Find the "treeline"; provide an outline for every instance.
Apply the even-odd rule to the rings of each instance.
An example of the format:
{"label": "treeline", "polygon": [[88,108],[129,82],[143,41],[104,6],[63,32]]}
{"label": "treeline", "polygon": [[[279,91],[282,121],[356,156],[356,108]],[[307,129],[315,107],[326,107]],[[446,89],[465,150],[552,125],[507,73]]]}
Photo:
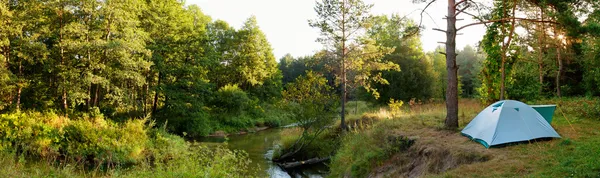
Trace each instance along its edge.
{"label": "treeline", "polygon": [[18,1],[0,1],[0,110],[5,112],[23,110],[55,110],[68,115],[79,115],[83,113],[101,113],[113,119],[152,116],[161,123],[167,123],[167,127],[179,134],[183,132],[194,135],[206,135],[216,130],[227,130],[232,125],[237,128],[249,127],[265,120],[265,107],[274,98],[281,98],[281,77],[272,50],[264,35],[260,30],[254,17],[249,17],[241,28],[236,29],[219,20],[214,21],[195,5],[185,6],[182,1],[168,0],[150,0],[100,1],[92,0],[70,1],[36,1],[32,0]]}
{"label": "treeline", "polygon": [[[600,15],[597,1],[579,0],[581,1],[526,1],[522,3],[494,1],[494,6],[489,13],[489,18],[507,18],[515,16],[521,16],[531,20],[496,22],[489,24],[486,34],[481,43],[481,49],[488,55],[484,62],[480,78],[482,85],[479,90],[482,99],[489,102],[502,98],[501,90],[505,90],[505,98],[529,100],[552,97],[587,96],[599,96],[600,77],[598,70],[599,66],[599,60],[598,40],[600,36]],[[522,28],[524,32],[512,32],[516,29]],[[513,39],[506,42],[501,42],[507,39]]]}
{"label": "treeline", "polygon": [[[391,53],[384,55],[382,61],[400,65],[400,71],[374,71],[373,73],[381,72],[381,77],[387,80],[386,84],[373,83],[373,87],[379,92],[378,98],[367,92],[359,85],[350,85],[351,91],[348,97],[355,100],[366,100],[383,104],[387,104],[390,99],[408,101],[412,99],[417,101],[444,100],[447,80],[446,63],[445,55],[439,53],[445,50],[439,47],[433,52],[424,52],[420,39],[420,34],[415,31],[417,25],[413,21],[394,14],[390,16],[374,16],[371,22],[373,27],[367,31],[367,36],[376,41],[377,45],[394,49]],[[328,64],[333,63],[334,59],[326,55],[327,51],[321,51],[312,56],[294,57],[288,54],[280,60],[279,67],[283,74],[283,84],[293,82],[295,78],[304,75],[307,70],[315,71],[324,74],[329,81],[329,85],[339,89],[334,82],[335,77],[333,73],[338,71],[328,68]],[[481,65],[485,57],[482,51],[470,46],[466,46],[458,52],[457,60],[459,67],[460,84],[459,91],[462,97],[469,98],[478,97],[477,88],[481,85],[478,75],[481,70]]]}

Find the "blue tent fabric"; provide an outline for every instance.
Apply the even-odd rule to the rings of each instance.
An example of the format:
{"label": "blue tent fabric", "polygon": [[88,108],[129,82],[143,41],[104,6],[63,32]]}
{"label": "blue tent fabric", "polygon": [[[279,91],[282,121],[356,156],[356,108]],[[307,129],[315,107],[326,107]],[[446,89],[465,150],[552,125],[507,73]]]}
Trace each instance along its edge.
{"label": "blue tent fabric", "polygon": [[559,134],[556,132],[544,118],[544,117],[531,107],[521,102],[512,100],[501,100],[489,106],[479,113],[461,132],[464,135],[482,144],[487,148],[492,146],[515,142],[526,141],[541,138],[560,138]]}

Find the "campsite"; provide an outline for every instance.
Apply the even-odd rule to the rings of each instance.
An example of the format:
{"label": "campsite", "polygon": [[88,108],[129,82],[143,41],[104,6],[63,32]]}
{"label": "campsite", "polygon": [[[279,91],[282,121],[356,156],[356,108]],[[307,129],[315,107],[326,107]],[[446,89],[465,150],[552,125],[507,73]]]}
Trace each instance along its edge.
{"label": "campsite", "polygon": [[596,0],[205,0],[0,0],[0,177],[203,177],[212,178],[263,177],[278,178],[449,177],[600,177],[600,18],[600,1]]}

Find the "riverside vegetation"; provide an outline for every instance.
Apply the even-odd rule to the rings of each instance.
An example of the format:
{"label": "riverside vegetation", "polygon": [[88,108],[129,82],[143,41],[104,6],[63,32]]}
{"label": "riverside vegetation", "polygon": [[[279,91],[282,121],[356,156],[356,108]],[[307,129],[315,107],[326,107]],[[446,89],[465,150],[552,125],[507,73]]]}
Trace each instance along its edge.
{"label": "riverside vegetation", "polygon": [[[274,161],[284,164],[313,159],[328,162],[331,177],[440,176],[509,176],[598,177],[598,131],[600,112],[600,62],[600,1],[586,0],[555,1],[551,0],[495,0],[487,5],[468,0],[459,2],[458,8],[483,11],[479,20],[489,21],[486,34],[478,46],[467,46],[457,51],[456,62],[446,59],[443,46],[432,52],[424,52],[421,45],[422,23],[397,14],[373,15],[369,13],[373,5],[359,0],[318,0],[314,9],[318,15],[307,24],[321,32],[318,40],[325,48],[312,55],[297,57],[288,54],[276,60],[266,36],[259,27],[257,18],[251,16],[238,28],[204,14],[200,7],[175,0],[125,0],[121,1],[71,0],[56,1],[40,0],[0,0],[0,177],[148,177],[251,177],[256,175],[246,152],[183,140],[213,135],[224,135],[292,124],[298,127],[283,131],[280,145],[274,154]],[[512,146],[501,149],[484,149],[460,135],[453,124],[443,125],[448,114],[441,101],[455,95],[460,97],[458,127],[466,125],[485,104],[502,99],[514,99],[534,104],[559,104],[553,125],[564,139]],[[514,32],[514,28],[523,28],[524,32]],[[515,14],[528,16],[519,19]]]}

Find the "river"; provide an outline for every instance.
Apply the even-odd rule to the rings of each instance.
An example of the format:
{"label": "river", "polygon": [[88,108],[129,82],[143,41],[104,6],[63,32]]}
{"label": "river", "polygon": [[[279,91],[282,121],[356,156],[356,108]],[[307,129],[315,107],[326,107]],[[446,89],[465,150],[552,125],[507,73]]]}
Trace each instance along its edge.
{"label": "river", "polygon": [[225,137],[205,137],[200,139],[199,141],[204,142],[223,143],[227,142],[227,146],[231,149],[236,150],[244,150],[249,154],[249,158],[252,160],[252,164],[249,168],[257,170],[258,177],[285,178],[293,177],[296,178],[304,177],[315,178],[326,177],[328,169],[324,164],[319,164],[298,169],[290,170],[284,170],[271,161],[272,156],[275,149],[279,144],[281,137],[281,133],[285,128],[275,128],[273,129],[269,129],[254,133],[250,133],[241,135],[232,135]]}

